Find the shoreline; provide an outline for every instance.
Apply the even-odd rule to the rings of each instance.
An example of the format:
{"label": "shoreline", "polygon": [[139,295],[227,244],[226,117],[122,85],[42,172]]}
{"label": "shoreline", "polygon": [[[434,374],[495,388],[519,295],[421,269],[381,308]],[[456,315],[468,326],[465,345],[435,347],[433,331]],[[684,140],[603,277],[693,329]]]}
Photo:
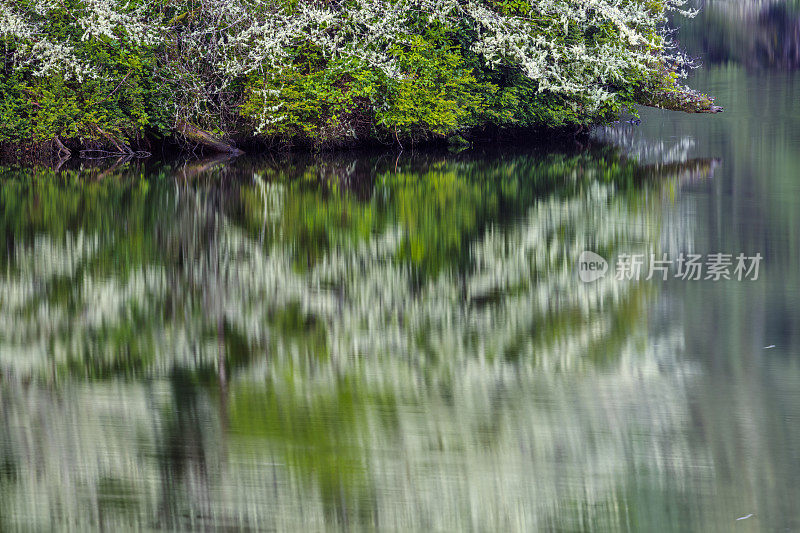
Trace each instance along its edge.
{"label": "shoreline", "polygon": [[603,125],[599,124],[589,127],[537,128],[483,128],[447,137],[431,138],[422,142],[399,138],[393,143],[380,142],[376,139],[356,139],[345,142],[314,143],[283,140],[273,142],[255,137],[244,137],[235,142],[213,137],[205,131],[203,137],[198,135],[191,140],[177,136],[161,139],[145,136],[131,143],[93,141],[82,143],[76,140],[55,138],[48,140],[25,143],[0,142],[0,164],[62,166],[66,161],[113,159],[144,159],[160,155],[167,157],[195,156],[199,158],[251,156],[262,154],[332,154],[356,151],[375,151],[400,152],[419,149],[448,150],[455,153],[468,149],[502,145],[512,146],[524,144],[539,148],[575,142],[580,145],[587,141],[593,128]]}
{"label": "shoreline", "polygon": [[[172,129],[171,135],[165,136],[145,133],[132,140],[115,137],[105,132],[92,139],[61,139],[59,135],[47,140],[26,142],[0,141],[0,163],[33,164],[49,161],[61,163],[75,157],[83,159],[148,157],[155,152],[207,156],[225,154],[236,156],[247,154],[304,152],[315,153],[347,151],[357,149],[413,149],[420,146],[461,150],[472,146],[528,142],[539,144],[568,139],[584,140],[594,128],[614,123],[610,121],[598,121],[589,125],[577,124],[562,126],[531,125],[527,126],[503,126],[492,124],[477,126],[445,135],[430,134],[421,138],[410,135],[378,136],[316,139],[296,137],[266,137],[255,135],[233,135],[227,139],[187,122],[179,122]],[[723,112],[725,108],[715,105],[715,98],[687,87],[681,87],[680,90],[662,91],[639,96],[641,106],[694,114],[714,114]]]}

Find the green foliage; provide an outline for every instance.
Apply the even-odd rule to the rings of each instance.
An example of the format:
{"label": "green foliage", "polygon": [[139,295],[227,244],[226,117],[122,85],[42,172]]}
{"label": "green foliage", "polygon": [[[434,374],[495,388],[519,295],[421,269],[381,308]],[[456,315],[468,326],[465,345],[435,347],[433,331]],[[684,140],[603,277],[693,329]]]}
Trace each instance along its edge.
{"label": "green foliage", "polygon": [[[36,0],[16,0],[1,8],[6,17],[22,17],[0,25],[0,92],[0,142],[16,144],[42,142],[58,137],[74,146],[134,144],[148,137],[171,135],[177,121],[191,122],[218,135],[305,143],[317,146],[372,141],[391,143],[462,136],[486,127],[543,128],[577,127],[609,121],[635,102],[645,90],[675,86],[663,59],[663,40],[655,23],[636,28],[637,45],[633,46],[613,14],[596,14],[617,8],[602,5],[595,10],[566,3],[575,13],[559,14],[548,3],[535,0],[489,0],[481,6],[425,2],[393,12],[398,27],[381,27],[373,37],[363,24],[372,24],[357,0],[318,9],[301,1],[219,4],[202,11],[180,1],[167,6],[145,2],[98,4],[67,0],[55,6]],[[663,18],[666,2],[625,0],[626,17],[639,10]],[[484,16],[496,17],[505,27],[487,41]],[[606,75],[591,60],[591,52],[608,49]],[[291,26],[285,39],[269,21],[278,17]],[[549,51],[531,45],[532,39],[548,43]],[[248,27],[241,14],[248,13],[256,25]],[[360,41],[372,49],[357,49]]]}
{"label": "green foliage", "polygon": [[[499,127],[562,128],[606,122],[615,119],[621,110],[634,104],[634,85],[620,88],[620,97],[598,107],[584,97],[563,95],[540,90],[538,84],[517,69],[505,67],[490,69],[483,67],[464,36],[439,24],[423,24],[420,35],[409,36],[405,43],[393,45],[390,54],[401,71],[395,79],[378,70],[355,66],[351,60],[325,61],[320,51],[304,41],[294,50],[295,68],[252,77],[246,86],[247,99],[242,108],[242,114],[253,119],[273,111],[279,116],[269,123],[262,123],[260,132],[269,138],[292,139],[317,145],[325,143],[334,144],[355,140],[376,139],[392,142],[403,139],[443,138],[491,124]],[[598,32],[594,41],[610,40],[610,32]]]}
{"label": "green foliage", "polygon": [[454,50],[440,48],[419,36],[415,36],[408,45],[395,47],[393,53],[404,75],[400,80],[393,80],[388,84],[386,100],[388,104],[385,111],[379,111],[377,117],[378,123],[392,130],[398,130],[411,137],[423,136],[427,133],[444,136],[464,128],[477,125],[485,107],[486,98],[492,95],[496,89],[491,83],[479,83],[463,57]]}
{"label": "green foliage", "polygon": [[247,100],[241,109],[242,115],[256,121],[266,108],[276,109],[280,115],[280,120],[260,125],[260,133],[269,137],[335,142],[358,134],[369,136],[375,127],[372,111],[373,102],[384,90],[385,82],[380,74],[369,70],[347,70],[340,65],[331,64],[324,68],[313,68],[317,58],[309,57],[308,63],[299,65],[294,69],[272,74],[263,78],[254,78],[247,85]]}
{"label": "green foliage", "polygon": [[7,52],[0,64],[0,90],[5,96],[0,106],[0,141],[23,143],[49,140],[55,137],[74,140],[85,147],[96,141],[104,142],[110,136],[123,142],[140,139],[146,135],[165,135],[171,128],[170,83],[156,76],[156,47],[137,44],[125,39],[112,40],[108,38],[84,39],[81,27],[74,20],[80,4],[74,0],[69,0],[47,13],[46,26],[47,37],[56,42],[70,43],[76,56],[89,58],[92,64],[100,67],[96,75],[78,78],[55,71],[43,76],[38,74],[33,66],[14,61],[15,40],[0,36],[0,42],[6,45]]}
{"label": "green foliage", "polygon": [[369,138],[424,138],[428,136],[444,137],[450,134],[479,124],[488,115],[487,98],[492,97],[497,88],[490,82],[478,82],[462,56],[451,50],[441,49],[417,36],[407,45],[394,47],[392,53],[403,70],[403,77],[393,79],[374,69],[352,68],[349,62],[322,62],[317,54],[305,53],[295,69],[251,80],[247,89],[249,96],[242,110],[243,115],[256,119],[267,109],[276,109],[280,115],[279,120],[263,126],[263,134],[270,137],[285,137],[301,139],[317,143]]}

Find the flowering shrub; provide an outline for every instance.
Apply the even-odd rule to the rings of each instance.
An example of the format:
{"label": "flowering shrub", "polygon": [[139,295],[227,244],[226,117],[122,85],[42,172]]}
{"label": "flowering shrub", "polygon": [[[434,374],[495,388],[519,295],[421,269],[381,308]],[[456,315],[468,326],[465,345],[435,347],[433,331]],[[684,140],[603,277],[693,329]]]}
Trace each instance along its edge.
{"label": "flowering shrub", "polygon": [[7,96],[0,111],[6,119],[0,129],[0,139],[7,141],[61,137],[82,142],[110,137],[129,141],[147,134],[168,134],[177,124],[188,122],[222,135],[322,143],[443,136],[487,125],[529,127],[575,126],[605,121],[650,93],[674,87],[689,61],[674,49],[663,28],[668,11],[683,11],[683,0],[343,0],[339,3],[303,0],[129,0],[0,0],[0,41],[3,47],[0,87]]}

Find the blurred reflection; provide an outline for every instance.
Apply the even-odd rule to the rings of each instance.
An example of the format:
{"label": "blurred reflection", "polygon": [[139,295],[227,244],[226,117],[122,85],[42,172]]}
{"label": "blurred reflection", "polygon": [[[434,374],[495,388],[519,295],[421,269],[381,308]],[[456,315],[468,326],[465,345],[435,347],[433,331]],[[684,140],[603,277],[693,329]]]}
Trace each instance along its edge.
{"label": "blurred reflection", "polygon": [[[699,161],[649,166],[603,152],[510,157],[507,161],[458,159],[411,160],[388,172],[358,160],[317,163],[287,170],[281,165],[254,168],[246,161],[214,170],[207,181],[192,183],[168,177],[169,168],[143,178],[128,175],[86,184],[76,174],[21,176],[2,182],[6,193],[1,227],[8,236],[3,260],[7,273],[2,279],[2,361],[11,376],[55,378],[71,374],[94,377],[164,375],[174,367],[215,374],[221,342],[230,367],[249,366],[254,350],[269,351],[271,362],[287,360],[306,366],[364,364],[364,354],[393,353],[407,361],[449,366],[475,358],[496,361],[521,359],[531,365],[569,367],[581,360],[586,341],[601,339],[610,320],[602,302],[635,303],[639,289],[609,279],[588,286],[575,282],[573,265],[580,251],[591,248],[610,257],[621,247],[653,247],[658,234],[659,196],[648,198],[646,192],[669,191],[679,179],[710,174],[712,165]],[[579,317],[594,322],[593,334],[571,350],[561,345],[552,355],[532,357],[555,333],[552,323],[563,323],[568,330]],[[374,181],[367,197],[344,184],[361,165],[369,167],[361,179]],[[549,323],[546,331],[530,335],[544,319]]]}
{"label": "blurred reflection", "polygon": [[607,278],[587,286],[576,279],[574,263],[587,248],[609,257],[621,251],[659,251],[680,184],[708,178],[715,162],[682,158],[642,164],[605,145],[578,152],[480,154],[216,161],[183,164],[27,172],[6,169],[0,185],[0,234],[5,235],[0,282],[0,451],[0,525],[41,529],[72,527],[319,529],[324,525],[431,530],[480,529],[585,529],[683,523],[684,517],[663,515],[645,499],[677,500],[711,482],[709,450],[693,441],[686,427],[689,411],[683,395],[698,369],[682,360],[683,334],[669,325],[650,337],[647,308],[656,288]]}
{"label": "blurred reflection", "polygon": [[[697,377],[686,389],[686,401],[690,408],[689,424],[711,452],[712,466],[717,482],[707,489],[701,529],[733,530],[731,517],[754,516],[734,525],[760,531],[793,531],[800,528],[796,482],[800,469],[797,423],[800,374],[796,356],[800,351],[800,298],[800,271],[799,211],[800,125],[798,64],[800,5],[795,0],[731,2],[708,0],[698,18],[683,27],[678,37],[691,53],[702,56],[707,67],[696,72],[690,84],[716,96],[727,111],[713,121],[649,110],[642,113],[642,125],[629,135],[644,145],[690,138],[695,142],[688,154],[721,159],[713,180],[685,187],[678,203],[677,220],[691,220],[691,227],[670,244],[662,237],[662,246],[671,250],[704,253],[719,250],[761,251],[768,266],[761,281],[751,284],[676,284],[663,288],[665,322],[681,324],[685,348],[682,360],[698,370]],[[668,226],[676,229],[672,212],[664,216]],[[691,513],[688,503],[681,511]]]}
{"label": "blurred reflection", "polygon": [[693,54],[699,56],[705,65],[735,63],[751,68],[782,69],[800,69],[800,4],[795,0],[695,0],[695,5],[701,9],[699,15],[693,20],[682,25],[679,35],[679,42]]}
{"label": "blurred reflection", "polygon": [[[714,118],[644,111],[640,128],[623,125],[598,131],[589,149],[485,153],[254,158],[144,164],[128,160],[84,167],[62,161],[58,170],[0,170],[0,529],[227,529],[548,530],[712,531],[797,529],[798,414],[798,263],[800,118],[796,74],[800,46],[798,2],[706,0],[702,13],[678,33],[682,45],[712,67],[697,72],[691,84],[717,96],[727,112]],[[578,282],[573,263],[584,248],[609,257],[619,252],[761,252],[765,257],[764,279],[751,285],[619,283],[610,277],[589,286]]]}

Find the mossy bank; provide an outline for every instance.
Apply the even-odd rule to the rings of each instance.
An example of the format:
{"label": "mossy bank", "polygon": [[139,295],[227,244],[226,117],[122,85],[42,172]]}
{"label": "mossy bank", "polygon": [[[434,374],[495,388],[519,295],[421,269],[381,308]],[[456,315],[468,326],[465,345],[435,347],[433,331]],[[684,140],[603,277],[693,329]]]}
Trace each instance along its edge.
{"label": "mossy bank", "polygon": [[298,0],[0,0],[0,140],[7,153],[49,150],[64,154],[83,148],[127,155],[166,139],[222,152],[241,145],[279,147],[298,145],[319,149],[365,143],[404,144],[437,142],[507,130],[578,130],[614,119],[637,102],[690,111],[716,111],[712,100],[679,84],[691,63],[670,42],[665,26],[669,11],[683,12],[683,0],[349,0],[338,2]]}

